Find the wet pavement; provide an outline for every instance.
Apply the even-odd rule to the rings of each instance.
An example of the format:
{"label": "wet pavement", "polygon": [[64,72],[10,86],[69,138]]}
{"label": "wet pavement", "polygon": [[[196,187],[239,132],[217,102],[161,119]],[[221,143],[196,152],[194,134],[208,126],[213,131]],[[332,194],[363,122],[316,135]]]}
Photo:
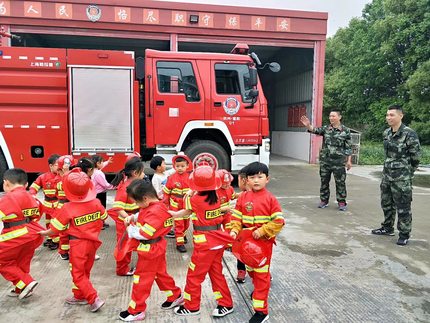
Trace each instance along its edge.
{"label": "wet pavement", "polygon": [[[430,200],[430,189],[414,187],[413,230],[409,245],[402,247],[395,244],[397,237],[383,237],[371,235],[369,230],[379,227],[382,217],[379,202],[379,181],[370,174],[378,168],[354,167],[347,178],[348,198],[348,211],[341,212],[337,210],[332,186],[332,201],[327,209],[317,209],[319,190],[318,166],[275,160],[270,170],[271,180],[268,187],[278,198],[284,210],[287,224],[277,239],[271,270],[273,279],[269,302],[270,310],[270,323],[301,322],[430,322],[430,259],[429,254],[430,220],[426,202]],[[92,282],[102,298],[106,300],[106,304],[98,313],[90,313],[87,306],[74,306],[65,304],[64,299],[70,295],[71,280],[67,261],[61,260],[57,253],[42,247],[37,250],[32,265],[31,273],[40,283],[33,296],[22,301],[6,296],[9,289],[9,283],[0,278],[0,322],[108,322],[116,320],[119,312],[127,307],[131,295],[132,277],[118,277],[114,275],[114,261],[113,256],[115,229],[111,220],[111,227],[101,233],[103,244],[98,253],[102,259],[96,261],[92,273]],[[235,283],[236,261],[232,254],[226,251],[224,273],[229,283],[235,304],[235,312],[223,318],[214,319],[209,315],[216,306],[208,279],[203,283],[201,315],[186,318],[177,316],[170,310],[161,310],[160,305],[165,299],[155,284],[148,302],[146,322],[220,322],[247,322],[252,314],[251,300],[252,284],[249,279],[242,285]],[[191,245],[186,255],[176,252],[174,241],[170,239],[168,243],[168,270],[180,286],[184,287],[186,271],[191,254]]]}

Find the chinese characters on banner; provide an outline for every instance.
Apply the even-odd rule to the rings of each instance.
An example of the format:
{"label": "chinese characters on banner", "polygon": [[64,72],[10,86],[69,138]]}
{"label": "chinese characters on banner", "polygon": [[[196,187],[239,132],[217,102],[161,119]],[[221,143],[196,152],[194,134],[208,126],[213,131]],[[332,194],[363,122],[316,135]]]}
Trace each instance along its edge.
{"label": "chinese characters on banner", "polygon": [[228,15],[228,14],[224,16],[226,16],[225,23],[225,28],[228,29],[240,29],[240,15]]}
{"label": "chinese characters on banner", "polygon": [[172,17],[171,21],[172,25],[182,26],[186,26],[187,24],[187,13],[183,11],[172,11]]}
{"label": "chinese characters on banner", "polygon": [[40,2],[29,2],[25,1],[24,4],[24,16],[27,17],[38,17],[38,18],[42,17],[42,7]]}
{"label": "chinese characters on banner", "polygon": [[10,16],[10,1],[0,1],[0,16]]}
{"label": "chinese characters on banner", "polygon": [[130,22],[131,20],[131,8],[114,7],[115,17],[115,22]]}
{"label": "chinese characters on banner", "polygon": [[[215,24],[215,13],[194,12],[191,14],[199,16],[198,27],[205,28],[221,28],[236,30],[272,31],[281,32],[292,32],[291,19],[280,17],[269,18],[264,16],[251,16],[249,20],[246,15],[234,14],[216,14],[217,20]],[[121,23],[131,23],[133,14],[136,19],[142,19],[139,23],[158,25],[167,25],[169,21],[163,18],[163,23],[160,22],[161,14],[166,18],[166,10],[162,10],[146,8],[142,9],[126,7],[113,7],[114,17],[105,14],[105,22],[110,20]],[[74,18],[74,10],[81,10],[85,6],[67,3],[44,3],[42,8],[42,2],[34,1],[23,1],[22,13],[24,17],[37,18],[42,18],[49,13],[44,13],[42,9],[51,5],[55,5],[55,19],[66,19],[70,20]],[[170,24],[174,26],[190,26],[189,17],[191,13],[184,11],[177,11],[173,10],[170,12]],[[11,16],[11,0],[0,0],[0,16]],[[103,6],[96,6],[100,13],[108,9]],[[79,16],[79,13],[75,12],[75,16]],[[143,18],[137,18],[141,16],[143,12]]]}
{"label": "chinese characters on banner", "polygon": [[266,19],[265,17],[253,16],[252,15],[251,22],[251,29],[254,30],[258,30],[262,31],[266,30]]}
{"label": "chinese characters on banner", "polygon": [[56,18],[59,19],[72,19],[73,17],[73,8],[72,4],[62,4],[58,3],[55,5],[56,11],[55,9]]}
{"label": "chinese characters on banner", "polygon": [[213,23],[214,17],[214,15],[210,13],[200,13],[199,16],[200,17],[199,22],[199,27],[212,28],[214,27],[214,21]]}
{"label": "chinese characters on banner", "polygon": [[276,31],[284,32],[288,32],[291,31],[291,23],[289,18],[277,18],[276,20],[277,22],[276,27]]}
{"label": "chinese characters on banner", "polygon": [[151,9],[144,9],[143,12],[143,23],[146,24],[159,24],[159,10]]}

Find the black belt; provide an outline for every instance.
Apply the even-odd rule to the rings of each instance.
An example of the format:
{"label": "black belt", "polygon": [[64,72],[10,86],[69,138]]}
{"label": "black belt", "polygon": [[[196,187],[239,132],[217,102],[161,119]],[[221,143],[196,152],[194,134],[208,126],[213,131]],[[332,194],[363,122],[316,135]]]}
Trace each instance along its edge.
{"label": "black belt", "polygon": [[51,197],[45,196],[45,201],[49,202],[53,201],[57,201],[57,198],[55,197]]}
{"label": "black belt", "polygon": [[145,244],[154,244],[160,241],[161,239],[161,237],[156,237],[158,238],[146,240],[140,240],[139,239],[140,243],[147,245]]}
{"label": "black belt", "polygon": [[218,225],[208,226],[195,226],[195,225],[193,226],[194,230],[201,231],[212,231],[221,229],[221,224],[216,224]]}
{"label": "black belt", "polygon": [[78,240],[79,238],[75,236],[69,235],[69,240]]}
{"label": "black belt", "polygon": [[69,202],[69,200],[65,199],[59,199],[58,202],[60,203],[64,203],[62,204]]}
{"label": "black belt", "polygon": [[18,226],[31,222],[31,219],[29,218],[25,218],[24,220],[12,222],[4,222],[3,224],[5,229],[6,228],[10,228]]}
{"label": "black belt", "polygon": [[172,194],[172,196],[182,199],[185,195],[186,194]]}

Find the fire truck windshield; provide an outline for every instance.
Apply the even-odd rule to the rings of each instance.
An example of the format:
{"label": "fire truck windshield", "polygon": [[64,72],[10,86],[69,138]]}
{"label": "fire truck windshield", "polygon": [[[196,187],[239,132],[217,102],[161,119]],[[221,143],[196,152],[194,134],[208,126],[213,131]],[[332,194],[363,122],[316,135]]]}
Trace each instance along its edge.
{"label": "fire truck windshield", "polygon": [[249,93],[253,88],[250,78],[249,66],[246,64],[234,64],[218,63],[220,64],[215,64],[216,88],[218,94],[234,94],[241,95],[244,102],[250,102],[253,100],[249,97]]}

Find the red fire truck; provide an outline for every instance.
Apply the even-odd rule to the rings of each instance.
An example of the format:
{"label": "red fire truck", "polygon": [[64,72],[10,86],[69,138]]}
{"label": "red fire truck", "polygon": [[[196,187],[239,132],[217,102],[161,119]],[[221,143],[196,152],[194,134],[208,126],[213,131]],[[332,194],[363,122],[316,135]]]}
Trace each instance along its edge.
{"label": "red fire truck", "polygon": [[[267,103],[257,76],[258,57],[253,53],[249,54],[247,44],[237,44],[230,54],[212,53],[168,52],[146,49],[145,57],[135,59],[133,52],[121,51],[40,48],[12,47],[0,47],[0,177],[7,168],[20,167],[31,173],[47,170],[47,158],[51,153],[71,154],[79,158],[86,155],[99,154],[106,156],[114,156],[115,163],[107,170],[112,172],[121,168],[127,155],[136,150],[149,158],[154,154],[162,155],[168,163],[178,151],[183,151],[192,158],[202,152],[209,152],[216,156],[221,167],[235,171],[254,160],[268,163],[270,147]],[[270,66],[275,70],[280,67],[275,63]]]}

